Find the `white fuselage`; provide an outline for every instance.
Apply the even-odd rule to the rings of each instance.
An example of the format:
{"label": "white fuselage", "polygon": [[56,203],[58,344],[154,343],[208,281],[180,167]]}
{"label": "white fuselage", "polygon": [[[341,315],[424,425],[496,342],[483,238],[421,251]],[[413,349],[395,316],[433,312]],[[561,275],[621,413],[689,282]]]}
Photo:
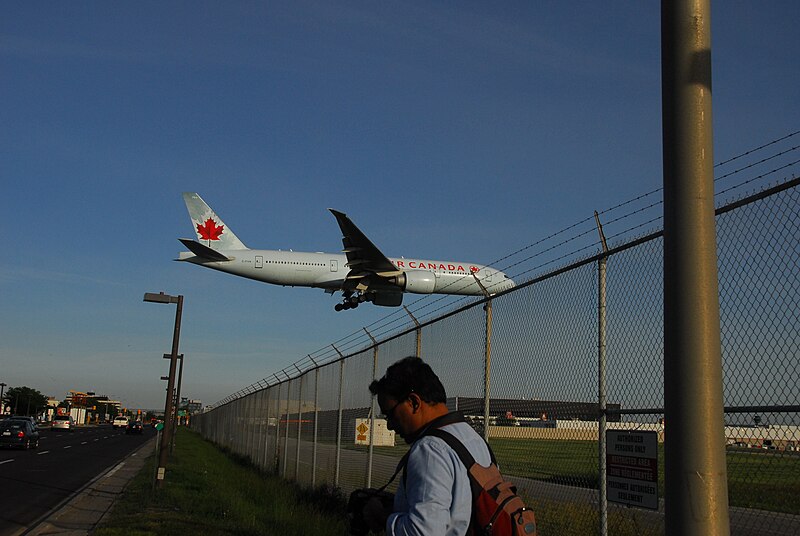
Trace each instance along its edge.
{"label": "white fuselage", "polygon": [[[245,249],[241,250],[219,251],[231,260],[225,261],[210,261],[196,256],[189,252],[181,252],[179,260],[189,262],[213,269],[260,281],[278,285],[321,288],[333,291],[341,290],[347,275],[350,271],[344,254]],[[489,293],[494,294],[511,288],[515,285],[505,274],[493,268],[472,263],[401,258],[389,258],[399,271],[432,274],[435,281],[434,294],[483,295],[483,291],[476,281],[476,276]]]}

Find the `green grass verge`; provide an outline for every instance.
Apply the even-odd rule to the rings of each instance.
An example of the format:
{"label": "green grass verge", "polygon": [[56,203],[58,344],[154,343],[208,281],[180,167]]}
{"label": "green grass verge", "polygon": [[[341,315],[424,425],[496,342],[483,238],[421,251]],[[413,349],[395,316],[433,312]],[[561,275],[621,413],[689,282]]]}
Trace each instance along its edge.
{"label": "green grass verge", "polygon": [[151,457],[123,494],[105,523],[93,533],[99,536],[200,534],[204,536],[221,535],[341,535],[346,533],[342,499],[329,492],[305,492],[277,477],[262,474],[241,460],[226,454],[188,429],[180,428],[163,488],[152,491],[152,481],[154,457]]}

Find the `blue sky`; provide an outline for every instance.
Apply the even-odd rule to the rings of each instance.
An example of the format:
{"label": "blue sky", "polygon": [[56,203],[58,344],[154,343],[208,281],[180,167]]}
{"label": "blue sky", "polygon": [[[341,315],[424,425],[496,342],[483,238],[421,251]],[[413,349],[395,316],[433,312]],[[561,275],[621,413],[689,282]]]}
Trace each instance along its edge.
{"label": "blue sky", "polygon": [[[211,403],[391,313],[373,306],[335,314],[335,299],[318,290],[274,287],[171,261],[183,247],[176,238],[193,236],[180,193],[197,190],[246,244],[252,247],[333,252],[341,249],[340,232],[327,207],[345,211],[386,254],[489,263],[602,210],[662,186],[659,2],[299,2],[4,3],[0,8],[0,207],[5,217],[0,275],[0,382],[29,386],[62,398],[70,388],[108,394],[132,407],[163,408],[165,361],[159,357],[170,349],[174,308],[141,302],[144,291],[186,295],[181,350],[187,356],[183,394]],[[795,1],[763,2],[715,2],[712,18],[715,162],[796,131],[800,121],[800,50],[796,29],[800,7]]]}

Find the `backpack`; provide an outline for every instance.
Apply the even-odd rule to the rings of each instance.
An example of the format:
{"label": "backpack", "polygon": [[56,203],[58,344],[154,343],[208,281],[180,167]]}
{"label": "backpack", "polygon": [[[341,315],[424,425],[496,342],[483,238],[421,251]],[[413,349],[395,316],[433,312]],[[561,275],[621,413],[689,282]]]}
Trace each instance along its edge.
{"label": "backpack", "polygon": [[441,429],[436,428],[427,430],[425,434],[443,439],[454,450],[467,470],[471,486],[473,502],[472,509],[472,519],[468,533],[475,536],[536,536],[536,524],[534,512],[525,506],[524,502],[516,493],[516,486],[503,478],[499,470],[494,454],[489,447],[492,465],[484,467],[477,463],[465,446],[453,435]]}

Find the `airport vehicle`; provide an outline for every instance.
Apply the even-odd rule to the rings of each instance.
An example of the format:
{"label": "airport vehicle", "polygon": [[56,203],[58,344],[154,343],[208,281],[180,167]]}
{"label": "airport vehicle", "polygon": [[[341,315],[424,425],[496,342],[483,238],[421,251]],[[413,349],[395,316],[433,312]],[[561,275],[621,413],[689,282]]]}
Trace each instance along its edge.
{"label": "airport vehicle", "polygon": [[15,447],[25,449],[34,448],[38,448],[39,442],[39,432],[29,420],[15,419],[6,419],[0,422],[0,447]]}
{"label": "airport vehicle", "polygon": [[55,415],[53,419],[51,426],[51,430],[70,430],[74,424],[74,420],[72,416],[66,415]]}
{"label": "airport vehicle", "polygon": [[129,422],[127,417],[122,416],[119,416],[115,417],[112,423],[112,427],[115,429],[120,428],[126,428]]}
{"label": "airport vehicle", "polygon": [[278,285],[319,288],[329,293],[342,292],[343,301],[334,307],[338,311],[354,308],[366,301],[381,306],[396,307],[402,305],[403,293],[467,295],[491,295],[512,288],[515,283],[502,272],[489,266],[459,261],[440,261],[401,257],[388,258],[343,212],[330,209],[342,232],[343,254],[248,249],[197,193],[186,192],[183,196],[195,233],[195,239],[179,239],[190,251],[180,253],[178,260],[247,278]]}

